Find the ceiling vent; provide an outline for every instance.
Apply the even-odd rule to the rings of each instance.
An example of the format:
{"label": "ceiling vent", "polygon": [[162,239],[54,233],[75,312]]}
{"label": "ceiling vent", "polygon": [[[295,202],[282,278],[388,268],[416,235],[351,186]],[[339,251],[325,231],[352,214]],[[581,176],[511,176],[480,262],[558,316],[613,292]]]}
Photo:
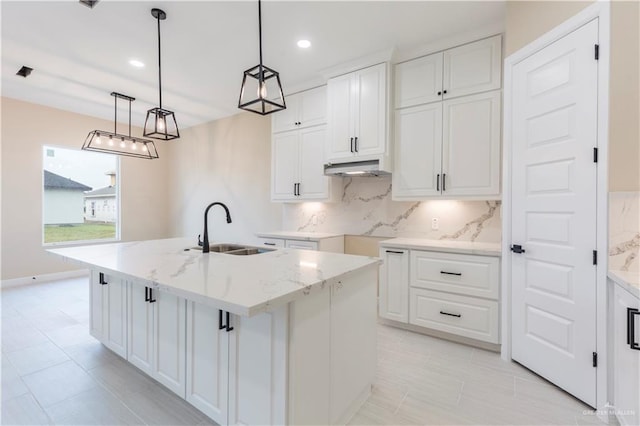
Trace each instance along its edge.
{"label": "ceiling vent", "polygon": [[80,3],[90,8],[92,8],[97,4],[99,0],[79,0],[79,4]]}
{"label": "ceiling vent", "polygon": [[29,76],[33,70],[32,68],[26,66],[22,66],[16,74],[16,75],[20,76],[25,77],[25,78]]}

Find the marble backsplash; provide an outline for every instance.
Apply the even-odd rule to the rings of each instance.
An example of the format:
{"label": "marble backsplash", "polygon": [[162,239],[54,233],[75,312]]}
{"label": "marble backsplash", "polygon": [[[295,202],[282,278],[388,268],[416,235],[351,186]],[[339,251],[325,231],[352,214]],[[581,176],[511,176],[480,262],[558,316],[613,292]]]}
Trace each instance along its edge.
{"label": "marble backsplash", "polygon": [[640,192],[609,192],[609,269],[622,270],[640,273]]}
{"label": "marble backsplash", "polygon": [[[391,201],[391,176],[375,177],[343,178],[338,202],[329,203],[311,202],[295,204],[285,204],[283,208],[283,229],[287,231],[332,232],[354,235],[386,237],[414,237],[435,239],[487,242],[499,243],[501,239],[501,203],[497,201],[480,201],[434,200],[418,202],[407,202]],[[438,218],[439,230],[432,230],[432,218]]]}

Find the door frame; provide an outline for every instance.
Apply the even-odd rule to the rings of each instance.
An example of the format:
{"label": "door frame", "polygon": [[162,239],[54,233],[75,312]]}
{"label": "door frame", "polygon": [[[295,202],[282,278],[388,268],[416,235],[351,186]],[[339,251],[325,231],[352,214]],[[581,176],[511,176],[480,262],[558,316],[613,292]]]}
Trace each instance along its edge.
{"label": "door frame", "polygon": [[512,205],[511,168],[512,151],[511,128],[512,124],[511,105],[513,70],[515,65],[594,19],[599,18],[598,29],[599,35],[598,102],[597,130],[598,152],[596,195],[596,249],[599,253],[596,274],[596,350],[598,354],[598,368],[596,372],[596,400],[598,417],[607,422],[608,382],[607,307],[608,235],[608,155],[610,47],[610,4],[606,1],[599,0],[580,12],[506,58],[504,65],[503,114],[503,170],[502,225],[501,318],[501,357],[505,360],[511,360],[511,258],[510,245],[512,241],[511,226]]}

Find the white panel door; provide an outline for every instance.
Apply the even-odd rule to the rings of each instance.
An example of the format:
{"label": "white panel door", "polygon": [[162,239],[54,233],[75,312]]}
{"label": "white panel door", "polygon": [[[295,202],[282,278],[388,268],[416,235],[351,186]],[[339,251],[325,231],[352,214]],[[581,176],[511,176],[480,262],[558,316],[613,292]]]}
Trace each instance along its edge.
{"label": "white panel door", "polygon": [[186,303],[184,299],[168,293],[150,289],[152,291],[150,303],[154,304],[154,372],[153,377],[169,389],[183,398],[185,397],[185,375],[186,323]]}
{"label": "white panel door", "polygon": [[382,248],[380,251],[380,257],[384,260],[380,268],[379,293],[380,302],[379,309],[379,316],[385,318],[405,323],[408,323],[409,313],[409,255],[408,250],[404,250],[392,248]]}
{"label": "white panel door", "polygon": [[500,189],[501,92],[494,91],[486,93],[445,101],[443,108],[442,178],[441,183],[442,194],[446,196],[489,195],[499,195]]}
{"label": "white panel door", "polygon": [[294,185],[298,180],[298,131],[291,131],[282,133],[274,134],[272,138],[272,186],[272,200],[291,200],[296,199]]}
{"label": "white panel door", "polygon": [[396,110],[395,133],[395,161],[393,177],[393,199],[413,199],[417,197],[436,196],[440,194],[439,177],[441,173],[442,132],[442,103],[438,102],[426,105]]}
{"label": "white panel door", "polygon": [[521,245],[526,251],[522,253],[512,253],[512,358],[592,406],[596,405],[596,370],[593,366],[592,355],[596,348],[596,268],[593,264],[593,251],[596,247],[596,168],[592,154],[596,145],[598,63],[594,58],[594,45],[598,43],[598,24],[595,20],[514,65],[512,109],[513,118],[512,197],[512,244]]}
{"label": "white panel door", "polygon": [[327,90],[326,86],[316,88],[307,91],[299,93],[298,104],[298,108],[299,112],[298,116],[299,128],[304,128],[317,125],[324,124],[327,122]]}
{"label": "white panel door", "polygon": [[285,245],[286,248],[299,249],[318,251],[318,242],[314,241],[289,240],[286,240]]}
{"label": "white panel door", "polygon": [[103,335],[103,322],[104,310],[103,285],[100,284],[99,279],[100,273],[95,270],[91,270],[90,283],[90,334],[95,338],[102,341]]}
{"label": "white panel door", "polygon": [[288,95],[285,100],[287,108],[276,113],[272,114],[272,133],[278,133],[284,131],[294,130],[298,128],[297,124],[298,120],[300,100],[301,94],[295,94],[293,95]]}
{"label": "white panel door", "polygon": [[153,375],[153,307],[148,301],[148,288],[137,284],[129,283],[128,288],[128,350],[127,357],[128,361],[149,375]]}
{"label": "white panel door", "polygon": [[434,54],[430,55],[396,65],[395,70],[395,108],[403,108],[442,100],[443,52]]}
{"label": "white panel door", "polygon": [[361,70],[355,74],[357,91],[357,114],[355,118],[355,135],[354,147],[357,155],[361,156],[377,154],[384,154],[386,141],[385,135],[386,129],[386,110],[387,106],[386,97],[386,64],[380,64]]}
{"label": "white panel door", "polygon": [[127,355],[127,297],[126,293],[127,289],[127,283],[123,280],[105,276],[105,280],[109,283],[104,285],[105,291],[104,296],[106,299],[105,309],[103,342],[106,346],[125,359]]}
{"label": "white panel door", "polygon": [[500,35],[493,37],[464,45],[444,52],[444,67],[443,98],[447,99],[501,88],[502,51]]}
{"label": "white panel door", "polygon": [[226,319],[221,317],[223,311],[195,302],[187,301],[187,334],[186,338],[187,350],[186,368],[187,372],[186,383],[186,400],[219,424],[226,424],[228,412],[228,346],[229,336],[225,329],[219,327]]}
{"label": "white panel door", "polygon": [[354,78],[353,74],[347,74],[329,80],[327,85],[328,107],[329,141],[327,145],[326,160],[329,161],[345,159],[350,159],[355,155],[352,150],[352,139],[355,135],[353,120],[354,112],[354,97],[352,92],[355,92]]}
{"label": "white panel door", "polygon": [[324,175],[324,166],[323,162],[326,139],[326,126],[316,126],[299,131],[299,158],[298,162],[299,166],[298,176],[299,187],[298,189],[300,196],[297,198],[310,200],[315,199],[326,199],[329,195],[329,178]]}

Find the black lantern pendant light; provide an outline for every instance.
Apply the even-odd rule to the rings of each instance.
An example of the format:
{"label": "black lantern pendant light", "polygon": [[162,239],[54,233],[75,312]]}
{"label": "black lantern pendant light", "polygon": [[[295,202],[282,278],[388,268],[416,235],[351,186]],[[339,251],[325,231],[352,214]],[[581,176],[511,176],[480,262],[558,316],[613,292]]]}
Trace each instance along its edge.
{"label": "black lantern pendant light", "polygon": [[257,113],[262,115],[266,115],[286,108],[282,87],[278,72],[263,65],[262,50],[261,0],[258,0],[259,36],[259,64],[243,72],[244,73],[238,107],[245,110]]}
{"label": "black lantern pendant light", "polygon": [[151,15],[157,20],[158,36],[158,49],[159,81],[159,107],[151,109],[147,112],[144,128],[144,136],[165,141],[180,138],[178,127],[175,118],[174,112],[162,108],[161,51],[160,21],[166,19],[166,13],[160,9],[152,8]]}

